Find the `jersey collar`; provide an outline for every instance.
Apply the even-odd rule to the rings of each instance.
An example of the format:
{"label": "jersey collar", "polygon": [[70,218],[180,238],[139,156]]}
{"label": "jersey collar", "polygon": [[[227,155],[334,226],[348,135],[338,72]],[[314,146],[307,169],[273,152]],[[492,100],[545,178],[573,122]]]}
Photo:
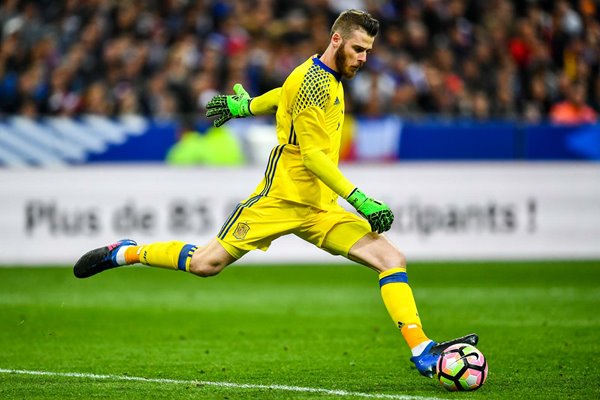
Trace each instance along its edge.
{"label": "jersey collar", "polygon": [[319,53],[312,58],[314,64],[318,65],[319,67],[333,75],[336,79],[338,81],[342,80],[341,79],[341,74],[335,71],[322,62],[319,58],[320,57]]}

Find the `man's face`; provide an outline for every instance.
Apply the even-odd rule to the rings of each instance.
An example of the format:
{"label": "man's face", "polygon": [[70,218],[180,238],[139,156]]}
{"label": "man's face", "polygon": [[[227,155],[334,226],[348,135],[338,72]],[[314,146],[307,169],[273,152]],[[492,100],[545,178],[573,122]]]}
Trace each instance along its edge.
{"label": "man's face", "polygon": [[367,55],[371,50],[374,42],[374,37],[369,36],[364,30],[358,29],[353,32],[349,39],[342,41],[335,54],[336,69],[344,78],[349,79],[353,78],[366,61]]}

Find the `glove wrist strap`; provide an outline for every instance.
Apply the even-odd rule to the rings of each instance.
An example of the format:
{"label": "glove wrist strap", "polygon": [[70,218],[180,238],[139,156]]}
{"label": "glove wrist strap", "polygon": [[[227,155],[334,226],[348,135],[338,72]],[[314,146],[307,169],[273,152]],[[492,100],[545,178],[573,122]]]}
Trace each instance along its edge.
{"label": "glove wrist strap", "polygon": [[240,116],[245,116],[243,117],[250,116],[254,116],[254,113],[252,113],[250,104],[254,98],[250,98],[246,101],[241,101],[240,108]]}
{"label": "glove wrist strap", "polygon": [[347,201],[356,209],[357,209],[367,200],[367,196],[357,188],[355,188],[350,194],[347,198]]}

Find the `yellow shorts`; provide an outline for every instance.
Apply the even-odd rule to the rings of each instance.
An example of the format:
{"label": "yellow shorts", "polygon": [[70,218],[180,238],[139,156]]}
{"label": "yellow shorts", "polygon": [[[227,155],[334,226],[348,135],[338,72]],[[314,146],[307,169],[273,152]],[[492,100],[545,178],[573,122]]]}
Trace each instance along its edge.
{"label": "yellow shorts", "polygon": [[273,240],[284,235],[293,234],[335,255],[347,256],[350,249],[356,242],[371,231],[369,223],[359,216],[343,209],[340,205],[328,210],[322,210],[309,206],[271,197],[255,196],[237,205],[223,225],[217,236],[217,240],[221,243],[228,253],[238,260],[247,252],[256,249],[267,250]]}

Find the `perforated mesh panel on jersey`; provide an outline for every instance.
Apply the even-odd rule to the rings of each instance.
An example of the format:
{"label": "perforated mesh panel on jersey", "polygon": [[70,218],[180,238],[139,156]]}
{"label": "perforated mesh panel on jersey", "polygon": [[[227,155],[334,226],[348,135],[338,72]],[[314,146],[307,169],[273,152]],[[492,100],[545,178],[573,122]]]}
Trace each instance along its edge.
{"label": "perforated mesh panel on jersey", "polygon": [[324,110],[330,99],[330,74],[314,63],[308,70],[300,87],[292,108],[292,116],[294,117],[307,108],[314,106],[316,106]]}

